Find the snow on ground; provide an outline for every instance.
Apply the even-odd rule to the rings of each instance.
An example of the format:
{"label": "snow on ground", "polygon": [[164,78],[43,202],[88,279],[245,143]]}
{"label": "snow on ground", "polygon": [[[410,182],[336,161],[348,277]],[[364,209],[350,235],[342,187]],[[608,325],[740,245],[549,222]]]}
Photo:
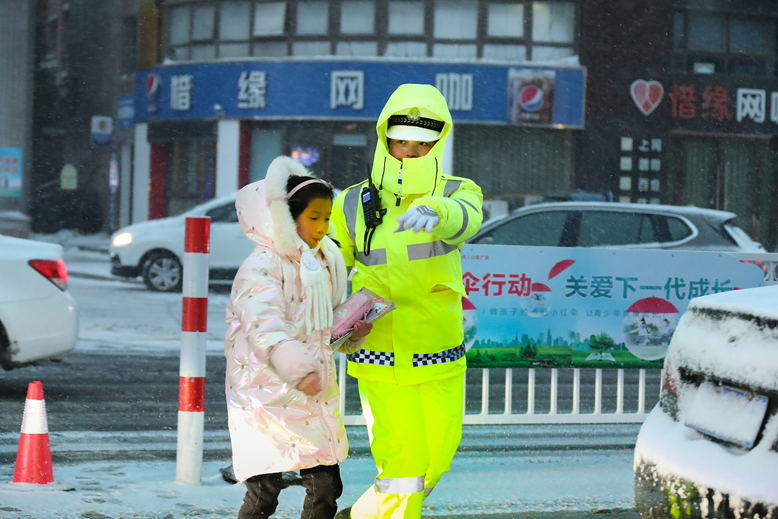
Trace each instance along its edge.
{"label": "snow on ground", "polygon": [[[204,462],[201,486],[175,482],[175,462],[136,462],[128,463],[111,461],[54,466],[55,483],[48,486],[12,484],[13,467],[0,467],[0,519],[177,519],[183,517],[210,519],[236,517],[244,492],[243,486],[226,484],[217,471],[224,462]],[[519,457],[478,453],[462,453],[455,458],[451,473],[446,475],[425,503],[424,516],[443,517],[453,513],[474,515],[490,513],[518,514],[529,511],[543,511],[629,508],[633,506],[632,492],[631,451],[571,451],[563,456],[533,452],[524,453]],[[343,507],[348,506],[363,492],[376,473],[370,457],[350,457],[341,465],[345,491],[338,503]],[[304,494],[302,487],[294,486],[283,491],[275,518],[299,518]]]}
{"label": "snow on ground", "polygon": [[[445,517],[450,514],[506,514],[510,517],[522,517],[520,512],[633,508],[632,449],[588,450],[584,448],[556,452],[527,450],[514,453],[464,452],[455,457],[452,469],[425,503],[424,517]],[[225,462],[205,460],[201,486],[175,482],[175,461],[164,462],[120,461],[54,464],[55,483],[47,486],[12,484],[14,466],[0,466],[0,519],[175,519],[186,517],[209,519],[235,517],[244,493],[243,486],[226,484],[217,471]],[[56,235],[38,236],[33,238],[62,244],[82,317],[77,351],[98,351],[109,355],[119,344],[121,353],[175,352],[180,348],[180,294],[150,293],[138,282],[110,281],[110,268],[107,257],[108,235],[83,236],[63,230]],[[343,462],[344,495],[339,501],[342,507],[350,505],[372,481],[376,471],[370,456],[354,456]],[[209,354],[222,354],[223,310],[229,295],[224,291],[209,296]],[[304,492],[302,487],[292,487],[282,492],[276,518],[299,518]],[[105,301],[91,296],[91,291],[104,294],[97,286],[113,283],[122,288],[122,297]],[[145,302],[152,300],[168,309],[166,318],[144,316]],[[118,322],[104,309],[110,305],[128,306],[127,320]],[[128,289],[133,297],[130,305],[126,300]]]}

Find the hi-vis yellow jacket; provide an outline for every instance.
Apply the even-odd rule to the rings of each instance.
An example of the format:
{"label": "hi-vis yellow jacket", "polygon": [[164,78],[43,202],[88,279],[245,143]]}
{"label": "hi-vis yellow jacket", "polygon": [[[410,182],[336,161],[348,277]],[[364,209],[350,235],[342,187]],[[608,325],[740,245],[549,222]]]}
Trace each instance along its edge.
{"label": "hi-vis yellow jacket", "polygon": [[[382,208],[386,210],[382,222],[374,231],[366,254],[366,231],[361,198],[361,190],[369,184],[367,180],[346,189],[335,199],[331,221],[347,266],[356,268],[352,283],[353,291],[365,287],[394,302],[397,308],[376,322],[361,349],[348,355],[348,371],[353,377],[404,384],[413,384],[454,376],[466,370],[465,349],[463,343],[463,313],[461,299],[466,295],[462,280],[460,250],[464,242],[478,231],[482,222],[482,191],[472,180],[441,174],[441,160],[446,138],[451,131],[452,121],[444,96],[432,85],[406,84],[399,87],[388,100],[377,121],[378,138],[371,175],[372,181],[379,191]],[[414,107],[425,108],[438,115],[445,124],[440,139],[425,156],[401,161],[391,157],[385,135],[389,116]],[[394,234],[398,217],[419,204],[429,206],[438,213],[440,220],[431,233],[408,230]]]}

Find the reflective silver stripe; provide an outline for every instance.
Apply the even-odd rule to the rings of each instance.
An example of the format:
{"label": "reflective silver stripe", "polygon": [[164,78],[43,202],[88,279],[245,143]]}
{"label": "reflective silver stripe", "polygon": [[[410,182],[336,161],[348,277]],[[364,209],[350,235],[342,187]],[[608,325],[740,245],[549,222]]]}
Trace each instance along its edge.
{"label": "reflective silver stripe", "polygon": [[459,202],[464,203],[468,205],[474,210],[477,212],[479,212],[479,210],[475,205],[468,201],[463,199],[457,199]]}
{"label": "reflective silver stripe", "polygon": [[448,197],[456,191],[460,186],[462,182],[458,180],[448,180],[444,188],[444,196]]}
{"label": "reflective silver stripe", "polygon": [[424,476],[420,477],[392,478],[375,478],[375,484],[376,488],[379,493],[388,494],[401,494],[422,492],[424,489]]}
{"label": "reflective silver stripe", "polygon": [[[446,254],[457,249],[457,245],[450,245],[440,241],[408,245],[407,248],[408,259],[412,261],[413,260],[425,259]],[[373,253],[371,250],[371,257]]]}
{"label": "reflective silver stripe", "polygon": [[368,266],[383,265],[387,263],[387,253],[385,248],[380,249],[371,249],[370,254],[366,256],[364,252],[358,251],[356,252],[355,256],[357,260],[364,265]]}
{"label": "reflective silver stripe", "polygon": [[352,241],[356,244],[356,235],[355,231],[356,225],[357,213],[359,205],[359,186],[355,186],[354,188],[348,190],[344,198],[343,208],[346,220],[348,231]]}
{"label": "reflective silver stripe", "polygon": [[463,214],[463,222],[461,227],[459,231],[448,239],[453,240],[463,234],[466,229],[468,225],[469,217],[467,210],[462,201],[455,199],[455,200],[460,206],[462,210]]}

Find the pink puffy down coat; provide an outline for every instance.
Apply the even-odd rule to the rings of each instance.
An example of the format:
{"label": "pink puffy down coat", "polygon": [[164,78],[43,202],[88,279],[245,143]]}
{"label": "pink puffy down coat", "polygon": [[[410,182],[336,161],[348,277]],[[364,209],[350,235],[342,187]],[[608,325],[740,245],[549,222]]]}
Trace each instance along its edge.
{"label": "pink puffy down coat", "polygon": [[[284,198],[289,174],[308,175],[302,165],[290,158],[280,156],[271,163],[266,179],[244,186],[237,195],[236,206],[240,223],[245,233],[257,246],[240,267],[234,281],[226,315],[228,328],[225,340],[226,372],[225,386],[234,470],[239,482],[255,475],[340,463],[346,457],[348,448],[346,434],[338,409],[339,394],[329,328],[308,332],[304,318],[309,302],[305,297],[299,273],[301,252],[308,246],[300,239]],[[333,307],[342,300],[346,284],[346,272],[340,252],[332,240],[326,237],[320,245],[325,257],[320,260],[328,272],[330,292]],[[319,395],[308,396],[294,387],[310,371],[319,372],[324,390]]]}

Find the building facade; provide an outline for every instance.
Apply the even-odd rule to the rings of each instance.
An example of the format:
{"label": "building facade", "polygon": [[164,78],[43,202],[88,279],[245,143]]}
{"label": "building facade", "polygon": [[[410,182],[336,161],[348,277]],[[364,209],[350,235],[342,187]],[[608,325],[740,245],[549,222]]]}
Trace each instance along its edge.
{"label": "building facade", "polygon": [[27,236],[30,218],[25,214],[30,186],[29,180],[31,159],[32,111],[33,98],[32,93],[33,78],[32,69],[34,47],[33,36],[34,16],[32,6],[26,0],[11,0],[0,3],[0,59],[3,63],[4,73],[0,75],[0,157],[0,233],[21,236]]}
{"label": "building facade", "polygon": [[160,61],[137,72],[135,96],[135,162],[133,184],[152,187],[148,193],[133,191],[132,221],[178,213],[211,197],[232,192],[245,183],[261,178],[271,159],[280,154],[294,155],[319,175],[343,188],[364,178],[375,146],[374,122],[390,93],[402,82],[434,83],[446,95],[456,124],[444,171],[474,178],[488,191],[519,199],[534,193],[571,188],[575,135],[584,125],[585,70],[576,64],[577,3],[571,2],[397,1],[307,1],[280,2],[246,1],[202,2],[166,1],[157,6]]}
{"label": "building facade", "polygon": [[[105,64],[103,76],[114,82],[107,99],[88,114],[110,111],[115,121],[111,148],[88,148],[99,163],[91,177],[111,229],[132,222],[176,214],[210,198],[233,192],[246,183],[261,178],[271,159],[280,154],[296,156],[312,170],[342,188],[364,178],[375,146],[374,122],[385,99],[402,82],[423,82],[437,85],[447,98],[456,124],[444,171],[473,178],[483,187],[486,199],[501,199],[516,207],[548,193],[580,189],[612,192],[616,200],[646,203],[688,204],[734,211],[740,225],[772,251],[777,245],[775,137],[778,132],[777,36],[778,10],[770,0],[658,0],[654,2],[595,0],[285,0],[107,0],[118,28],[98,37],[113,38],[112,64]],[[68,161],[64,157],[38,170],[59,171]]]}
{"label": "building facade", "polygon": [[650,3],[597,0],[586,3],[581,22],[581,61],[588,69],[586,128],[580,135],[576,177],[580,186],[610,188],[620,200],[698,206],[736,212],[738,224],[770,250],[776,249],[776,136],[778,132],[778,46],[776,42],[778,7],[771,1],[685,0],[662,0]]}

